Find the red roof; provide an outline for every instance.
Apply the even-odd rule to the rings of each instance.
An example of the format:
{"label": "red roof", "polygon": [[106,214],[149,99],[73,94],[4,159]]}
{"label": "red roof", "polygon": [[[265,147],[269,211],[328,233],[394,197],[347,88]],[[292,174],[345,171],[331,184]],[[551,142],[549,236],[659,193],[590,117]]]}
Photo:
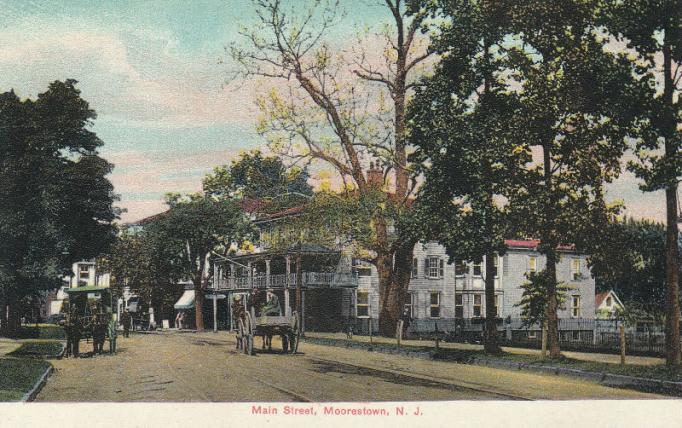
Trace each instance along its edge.
{"label": "red roof", "polygon": [[611,292],[612,291],[608,291],[600,293],[599,293],[595,295],[595,307],[598,308],[606,298]]}
{"label": "red roof", "polygon": [[[533,249],[537,249],[541,241],[539,240],[531,239],[525,240],[512,239],[508,240],[505,240],[505,244],[510,248]],[[570,251],[575,250],[575,245],[571,244],[559,244],[557,248],[559,250]]]}

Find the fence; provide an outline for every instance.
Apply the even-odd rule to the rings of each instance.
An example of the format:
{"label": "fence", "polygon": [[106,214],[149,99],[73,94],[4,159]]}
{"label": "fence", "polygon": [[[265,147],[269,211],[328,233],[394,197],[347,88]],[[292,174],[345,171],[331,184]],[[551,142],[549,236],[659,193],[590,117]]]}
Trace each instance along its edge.
{"label": "fence", "polygon": [[[620,350],[620,320],[562,319],[559,322],[559,340],[562,350],[619,354]],[[407,330],[407,339],[429,339],[440,338],[450,342],[481,343],[483,334],[485,319],[417,319],[412,321]],[[648,324],[626,327],[626,353],[630,355],[663,356],[665,351],[665,339],[663,326]],[[525,327],[521,319],[498,319],[497,323],[500,345],[505,346],[536,348],[541,349],[541,330],[539,326]],[[356,318],[339,319],[339,331],[347,331],[351,328],[355,334],[367,335],[371,324],[373,334],[378,333],[378,319]]]}

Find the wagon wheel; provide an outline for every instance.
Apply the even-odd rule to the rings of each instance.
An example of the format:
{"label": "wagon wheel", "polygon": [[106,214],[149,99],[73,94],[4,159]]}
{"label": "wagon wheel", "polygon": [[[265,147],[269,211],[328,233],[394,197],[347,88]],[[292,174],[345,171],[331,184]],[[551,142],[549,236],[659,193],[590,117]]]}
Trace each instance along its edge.
{"label": "wagon wheel", "polygon": [[245,332],[246,330],[244,323],[244,320],[240,317],[238,320],[237,342],[237,349],[241,351],[244,351]]}
{"label": "wagon wheel", "polygon": [[291,325],[291,331],[289,334],[288,343],[289,341],[289,352],[292,354],[296,354],[299,342],[300,334],[300,330],[298,320],[298,315],[295,310],[292,315],[293,315],[293,319]]}
{"label": "wagon wheel", "polygon": [[247,313],[245,320],[245,324],[243,344],[244,348],[243,349],[245,354],[250,355],[254,355],[254,338],[253,323],[251,318],[251,314]]}

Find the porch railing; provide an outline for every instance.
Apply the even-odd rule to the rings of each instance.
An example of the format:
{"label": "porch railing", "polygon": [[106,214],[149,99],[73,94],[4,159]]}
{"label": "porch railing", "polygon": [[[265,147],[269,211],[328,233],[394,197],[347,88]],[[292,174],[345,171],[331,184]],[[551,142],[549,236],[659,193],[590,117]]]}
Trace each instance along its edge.
{"label": "porch railing", "polygon": [[[219,289],[237,289],[264,288],[268,287],[275,288],[295,287],[296,283],[296,273],[287,274],[278,274],[270,275],[269,285],[267,275],[263,274],[251,275],[253,276],[223,277],[218,278],[216,282]],[[302,272],[302,286],[307,287],[357,287],[358,282],[356,274],[348,273],[322,272]]]}

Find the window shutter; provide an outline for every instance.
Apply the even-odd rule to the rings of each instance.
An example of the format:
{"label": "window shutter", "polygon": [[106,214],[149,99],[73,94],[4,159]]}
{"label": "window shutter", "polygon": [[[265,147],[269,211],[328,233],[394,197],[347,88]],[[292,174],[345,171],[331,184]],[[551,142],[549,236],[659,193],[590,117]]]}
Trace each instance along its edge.
{"label": "window shutter", "polygon": [[429,273],[429,259],[427,256],[424,260],[424,272],[423,276],[426,277],[428,277]]}
{"label": "window shutter", "polygon": [[443,259],[439,259],[439,277],[442,278],[444,277],[444,261]]}
{"label": "window shutter", "polygon": [[507,276],[508,275],[507,273],[509,269],[509,256],[508,254],[503,256],[503,270],[502,274],[503,276]]}

